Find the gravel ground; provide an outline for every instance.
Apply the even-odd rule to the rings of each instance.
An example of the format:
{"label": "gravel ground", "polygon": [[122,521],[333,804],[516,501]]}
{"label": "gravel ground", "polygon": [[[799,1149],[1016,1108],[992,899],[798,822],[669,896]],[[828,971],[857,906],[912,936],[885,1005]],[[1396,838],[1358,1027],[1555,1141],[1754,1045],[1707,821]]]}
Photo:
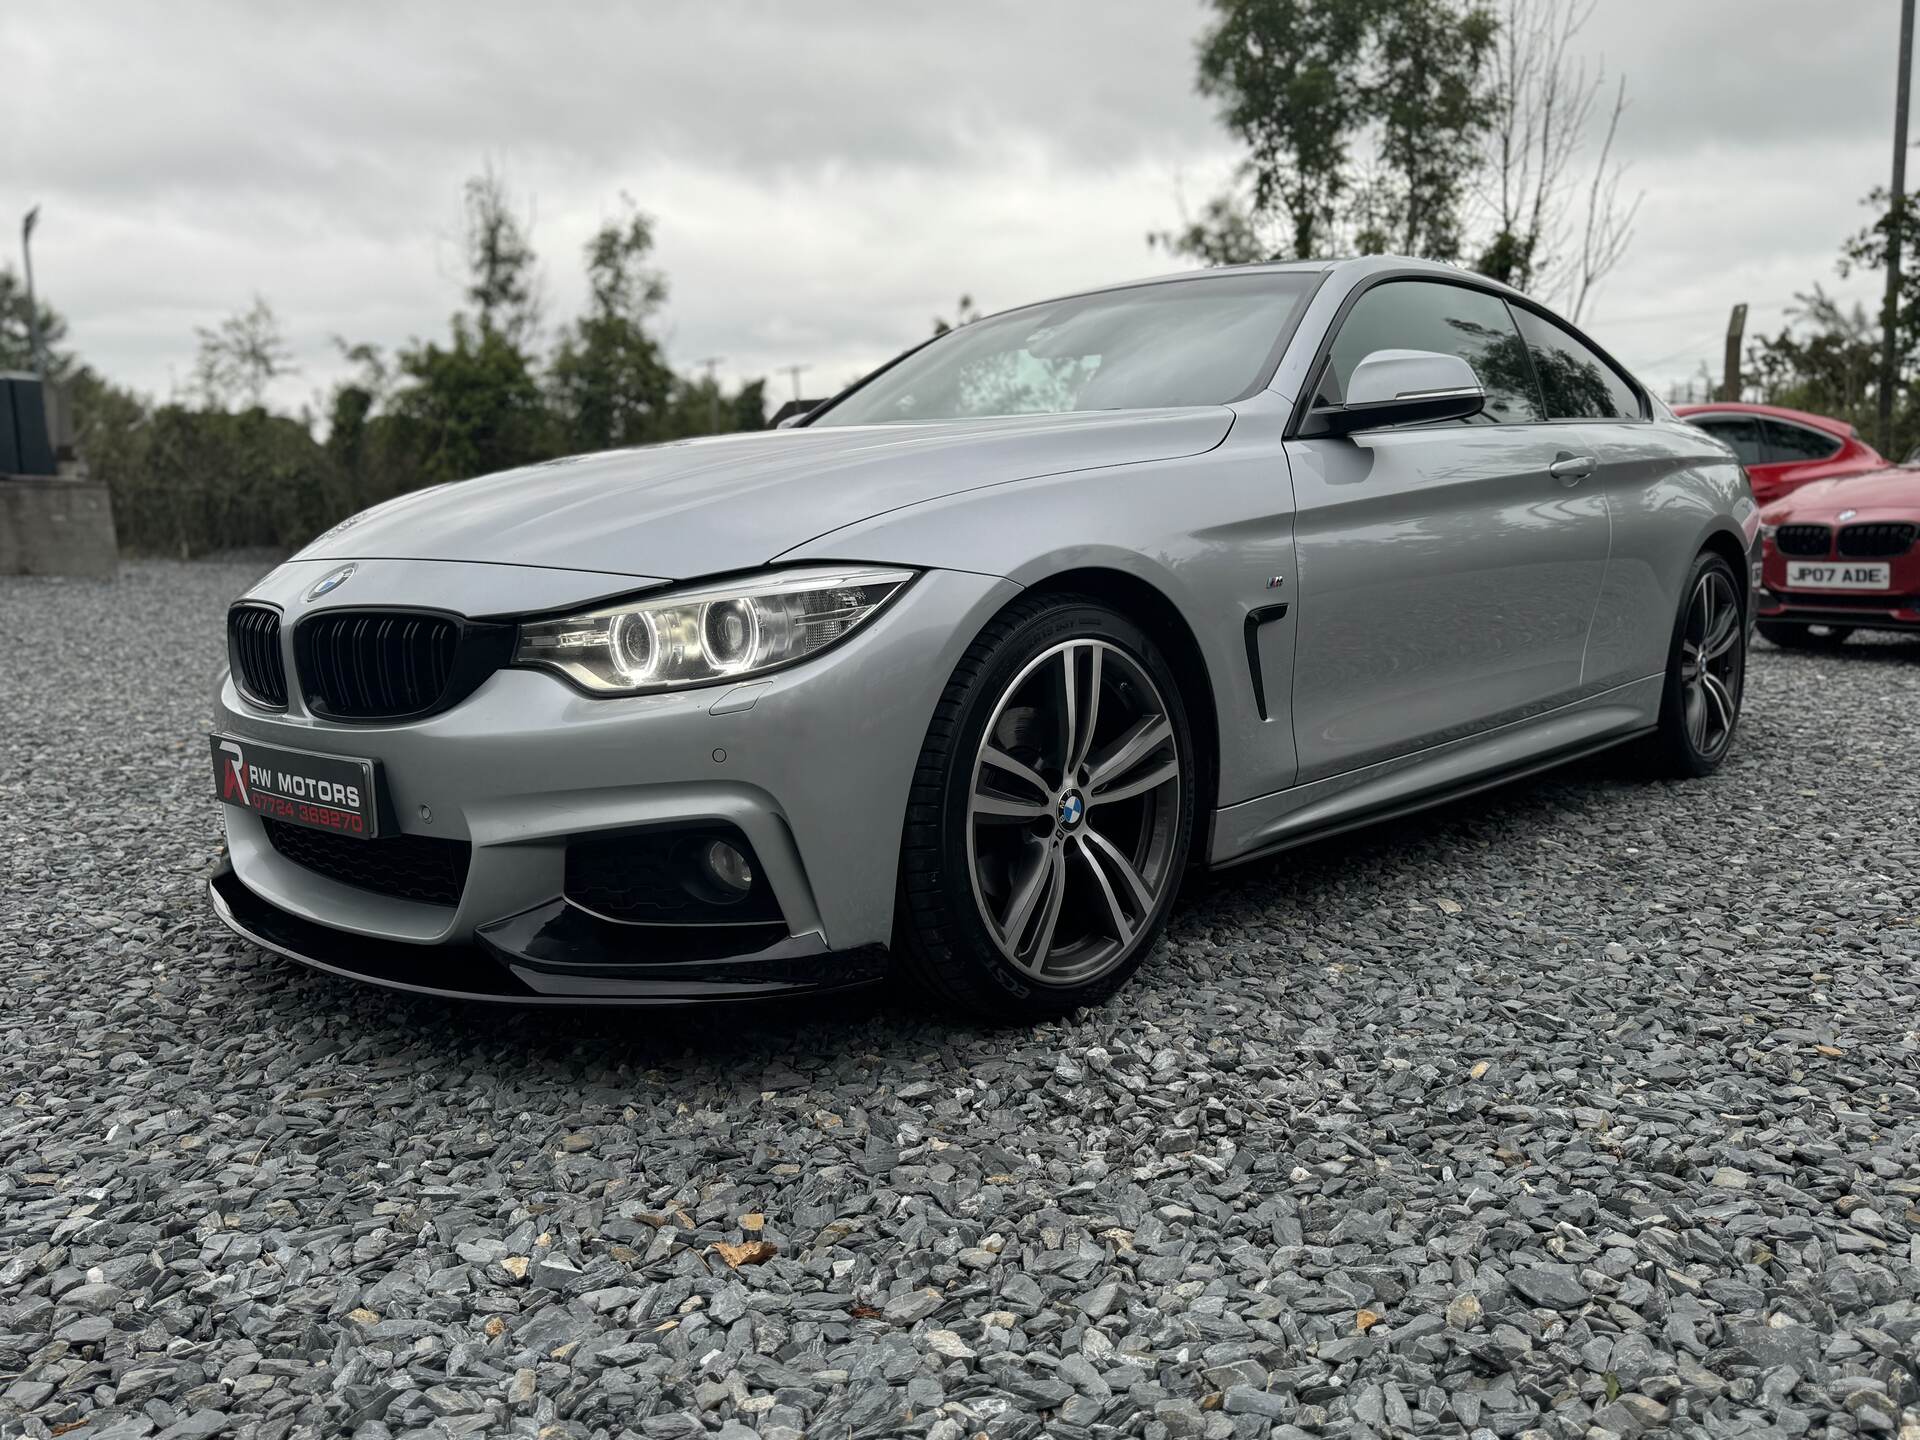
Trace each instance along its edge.
{"label": "gravel ground", "polygon": [[306,973],[227,937],[201,901],[218,840],[202,730],[224,603],[253,573],[236,565],[130,565],[116,586],[0,580],[0,1432],[90,1436],[468,1435],[1168,1437],[1317,1433],[1920,1435],[1920,1041],[1914,1009],[1920,937],[1920,642],[1857,642],[1835,657],[1757,650],[1737,753],[1709,782],[1644,785],[1611,760],[1198,885],[1145,973],[1108,1009],[1025,1033],[961,1029],[887,995],[746,1015],[527,1016],[395,998]]}

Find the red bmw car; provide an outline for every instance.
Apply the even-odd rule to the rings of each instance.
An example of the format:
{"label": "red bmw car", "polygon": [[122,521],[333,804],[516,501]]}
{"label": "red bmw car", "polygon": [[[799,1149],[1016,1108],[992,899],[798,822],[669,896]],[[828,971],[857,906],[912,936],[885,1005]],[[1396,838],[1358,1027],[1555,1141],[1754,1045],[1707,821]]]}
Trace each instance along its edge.
{"label": "red bmw car", "polygon": [[1728,402],[1674,406],[1674,414],[1730,445],[1747,471],[1756,502],[1764,505],[1814,481],[1881,470],[1889,463],[1845,421],[1778,406]]}
{"label": "red bmw car", "polygon": [[1799,647],[1841,644],[1855,629],[1920,632],[1920,489],[1920,467],[1901,466],[1804,485],[1762,509],[1763,585],[1758,607],[1758,631],[1776,644]]}

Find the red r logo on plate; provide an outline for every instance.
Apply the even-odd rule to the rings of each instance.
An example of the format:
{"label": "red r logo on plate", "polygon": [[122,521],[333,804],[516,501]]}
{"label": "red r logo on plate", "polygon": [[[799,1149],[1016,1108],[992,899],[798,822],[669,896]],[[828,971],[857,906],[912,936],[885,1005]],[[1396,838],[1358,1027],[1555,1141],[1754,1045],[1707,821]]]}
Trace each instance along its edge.
{"label": "red r logo on plate", "polygon": [[230,799],[237,793],[242,803],[250,806],[252,802],[247,786],[244,769],[244,759],[240,746],[234,742],[222,740],[218,748],[230,755],[223,778],[222,801]]}

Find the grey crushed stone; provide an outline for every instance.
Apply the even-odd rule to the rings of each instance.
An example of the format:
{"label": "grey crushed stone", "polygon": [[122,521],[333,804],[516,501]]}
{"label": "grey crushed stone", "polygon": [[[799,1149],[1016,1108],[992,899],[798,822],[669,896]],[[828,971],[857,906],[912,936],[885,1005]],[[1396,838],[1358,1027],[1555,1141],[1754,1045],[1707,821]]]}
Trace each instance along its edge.
{"label": "grey crushed stone", "polygon": [[[1920,894],[1920,642],[1858,639],[1835,656],[1754,650],[1748,714],[1732,762],[1704,783],[1642,783],[1610,759],[1197,885],[1144,973],[1108,1008],[1022,1033],[960,1027],[886,993],[748,1014],[534,1016],[397,998],[304,972],[225,935],[201,900],[220,838],[203,735],[225,604],[255,573],[244,565],[140,563],[111,585],[0,579],[0,1434],[311,1436],[1141,1437],[1354,1434],[1821,1436],[1920,1434]],[[730,1271],[711,1246],[761,1237],[774,1259]]]}

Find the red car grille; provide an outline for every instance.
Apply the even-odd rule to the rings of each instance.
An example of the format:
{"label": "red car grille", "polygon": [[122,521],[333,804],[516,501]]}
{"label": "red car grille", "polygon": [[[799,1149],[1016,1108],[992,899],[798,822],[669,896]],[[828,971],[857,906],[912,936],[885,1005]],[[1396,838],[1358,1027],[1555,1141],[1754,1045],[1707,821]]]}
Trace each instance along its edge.
{"label": "red car grille", "polygon": [[1850,558],[1884,558],[1902,555],[1912,548],[1920,527],[1908,522],[1878,522],[1843,527],[1838,531],[1837,548],[1840,556]]}
{"label": "red car grille", "polygon": [[1791,524],[1779,526],[1775,534],[1774,543],[1781,554],[1803,557],[1825,557],[1830,553],[1831,533],[1829,526],[1813,524]]}

